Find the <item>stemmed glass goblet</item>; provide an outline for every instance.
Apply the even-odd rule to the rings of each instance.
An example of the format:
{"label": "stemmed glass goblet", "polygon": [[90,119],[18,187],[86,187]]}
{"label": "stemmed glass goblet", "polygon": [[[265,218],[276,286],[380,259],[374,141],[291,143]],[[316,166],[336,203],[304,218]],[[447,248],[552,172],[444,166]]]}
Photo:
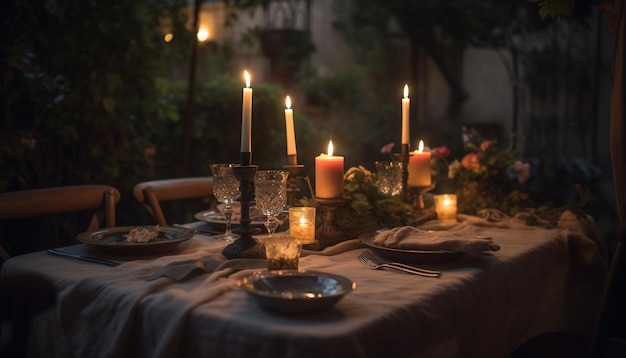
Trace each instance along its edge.
{"label": "stemmed glass goblet", "polygon": [[287,200],[287,181],[289,173],[283,170],[265,170],[259,171],[255,174],[255,199],[257,208],[267,217],[265,224],[269,236],[271,237],[279,225],[276,216],[284,210]]}
{"label": "stemmed glass goblet", "polygon": [[214,194],[218,201],[224,204],[224,215],[226,219],[226,226],[225,233],[220,235],[214,236],[214,238],[229,241],[233,241],[239,237],[239,235],[233,234],[231,230],[232,204],[240,195],[239,189],[240,181],[235,177],[232,168],[237,164],[212,164],[210,166],[213,176],[213,180]]}

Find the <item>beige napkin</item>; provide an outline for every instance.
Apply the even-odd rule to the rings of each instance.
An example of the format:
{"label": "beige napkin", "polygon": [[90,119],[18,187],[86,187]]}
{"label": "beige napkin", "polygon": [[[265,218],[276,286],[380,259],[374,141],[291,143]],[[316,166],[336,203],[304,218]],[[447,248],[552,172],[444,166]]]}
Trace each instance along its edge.
{"label": "beige napkin", "polygon": [[[249,216],[251,220],[256,221],[264,221],[265,217],[261,211],[255,206],[250,207]],[[231,221],[236,222],[240,220],[241,216],[240,214],[241,210],[240,204],[239,202],[235,202],[231,204],[232,212]],[[217,204],[217,210],[224,216],[225,204]]]}
{"label": "beige napkin", "polygon": [[374,243],[391,248],[395,248],[421,250],[442,250],[469,253],[477,253],[485,251],[496,251],[501,248],[492,242],[492,238],[473,236],[447,231],[436,231],[424,230],[410,226],[404,226],[395,228],[381,232],[374,238]]}
{"label": "beige napkin", "polygon": [[209,255],[198,259],[179,261],[170,263],[160,269],[147,278],[146,281],[152,281],[162,277],[168,277],[178,281],[184,281],[198,274],[215,272],[227,269],[231,269],[231,271],[235,271],[247,269],[258,269],[267,267],[267,261],[264,259],[236,259],[228,260],[219,256]]}

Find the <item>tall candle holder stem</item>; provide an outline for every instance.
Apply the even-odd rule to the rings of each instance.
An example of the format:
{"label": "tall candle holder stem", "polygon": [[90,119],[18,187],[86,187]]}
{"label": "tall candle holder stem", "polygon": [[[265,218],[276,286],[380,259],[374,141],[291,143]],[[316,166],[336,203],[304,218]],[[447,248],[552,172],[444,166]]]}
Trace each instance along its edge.
{"label": "tall candle holder stem", "polygon": [[334,215],[335,210],[345,203],[346,199],[342,198],[332,198],[328,199],[316,198],[315,201],[322,215],[322,224],[319,229],[316,230],[316,237],[319,242],[320,249],[331,246],[344,240],[343,231],[338,228],[335,224]]}
{"label": "tall candle holder stem", "polygon": [[410,191],[412,192],[413,202],[413,208],[416,210],[425,210],[424,195],[427,192],[435,188],[435,186],[431,185],[427,185],[429,186],[413,186],[409,187]]}
{"label": "tall candle holder stem", "polygon": [[288,165],[283,166],[289,173],[287,188],[287,203],[289,207],[295,206],[296,202],[297,195],[300,190],[297,185],[298,175],[304,167],[304,165],[297,165],[297,155],[293,155],[288,155]]}
{"label": "tall candle holder stem", "polygon": [[233,172],[236,178],[240,180],[239,190],[241,194],[240,200],[241,206],[241,212],[240,225],[232,231],[241,236],[223,249],[222,253],[227,259],[242,258],[265,258],[265,251],[264,246],[255,239],[252,235],[261,234],[261,229],[256,227],[251,227],[250,210],[250,203],[254,201],[255,195],[254,178],[258,168],[258,165],[242,165],[233,167]]}
{"label": "tall candle holder stem", "polygon": [[410,151],[409,144],[402,144],[401,153],[395,153],[395,156],[401,164],[402,172],[402,182],[401,197],[402,201],[408,203],[410,198],[408,187],[408,166],[410,155]]}

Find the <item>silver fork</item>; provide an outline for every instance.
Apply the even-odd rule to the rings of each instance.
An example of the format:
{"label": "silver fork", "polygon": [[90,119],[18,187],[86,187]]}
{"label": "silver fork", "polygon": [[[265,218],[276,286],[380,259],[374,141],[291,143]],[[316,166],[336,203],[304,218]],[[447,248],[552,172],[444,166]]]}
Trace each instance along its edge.
{"label": "silver fork", "polygon": [[441,271],[431,270],[416,267],[400,263],[392,262],[386,262],[382,260],[377,256],[369,250],[364,250],[358,257],[359,261],[366,266],[372,269],[389,268],[409,273],[423,276],[428,277],[439,277],[442,273]]}

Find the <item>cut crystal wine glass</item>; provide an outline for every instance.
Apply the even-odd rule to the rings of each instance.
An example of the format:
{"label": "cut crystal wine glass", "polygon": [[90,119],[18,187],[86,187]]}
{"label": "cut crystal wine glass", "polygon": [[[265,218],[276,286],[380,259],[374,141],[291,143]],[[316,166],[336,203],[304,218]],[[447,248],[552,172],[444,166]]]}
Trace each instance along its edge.
{"label": "cut crystal wine glass", "polygon": [[287,186],[288,172],[281,170],[266,170],[264,171],[258,171],[255,176],[255,199],[257,208],[267,217],[265,225],[270,237],[279,225],[276,215],[280,214],[285,209],[287,198]]}
{"label": "cut crystal wine glass", "polygon": [[239,188],[240,182],[234,175],[232,168],[238,164],[212,164],[210,166],[213,176],[213,180],[214,194],[217,200],[224,204],[224,215],[226,219],[226,226],[225,233],[220,235],[214,236],[214,238],[229,241],[233,241],[239,237],[239,235],[233,234],[231,230],[232,204],[240,195]]}

